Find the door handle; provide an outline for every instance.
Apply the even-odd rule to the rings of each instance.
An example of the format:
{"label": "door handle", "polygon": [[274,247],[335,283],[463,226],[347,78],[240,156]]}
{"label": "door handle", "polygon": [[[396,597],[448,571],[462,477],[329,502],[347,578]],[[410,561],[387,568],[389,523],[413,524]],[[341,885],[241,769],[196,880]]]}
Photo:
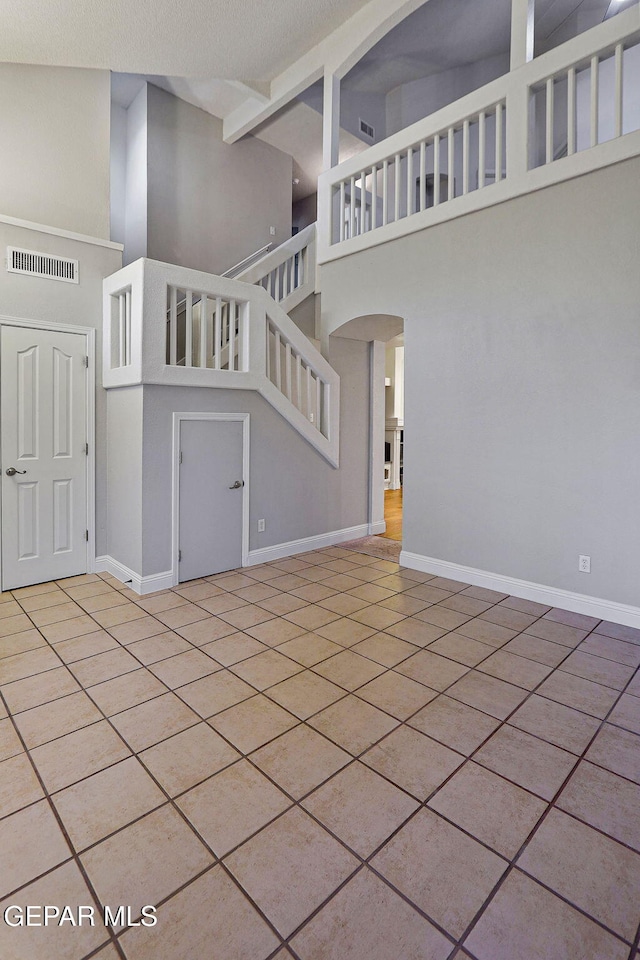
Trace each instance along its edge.
{"label": "door handle", "polygon": [[244,486],[244,482],[245,481],[237,480],[228,488],[231,489],[238,489]]}
{"label": "door handle", "polygon": [[11,477],[16,475],[17,474],[26,474],[27,470],[19,470],[14,467],[11,467],[6,470],[6,475]]}

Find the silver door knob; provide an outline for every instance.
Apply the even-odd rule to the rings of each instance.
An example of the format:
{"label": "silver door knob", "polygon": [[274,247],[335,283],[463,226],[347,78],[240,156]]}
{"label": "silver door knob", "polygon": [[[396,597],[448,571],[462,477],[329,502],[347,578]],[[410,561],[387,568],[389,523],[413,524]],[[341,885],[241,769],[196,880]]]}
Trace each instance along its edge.
{"label": "silver door knob", "polygon": [[14,467],[11,467],[6,470],[6,475],[11,477],[16,475],[17,474],[26,474],[27,470],[19,470]]}
{"label": "silver door knob", "polygon": [[236,489],[240,488],[244,486],[244,481],[238,480],[237,480],[228,488],[231,489]]}

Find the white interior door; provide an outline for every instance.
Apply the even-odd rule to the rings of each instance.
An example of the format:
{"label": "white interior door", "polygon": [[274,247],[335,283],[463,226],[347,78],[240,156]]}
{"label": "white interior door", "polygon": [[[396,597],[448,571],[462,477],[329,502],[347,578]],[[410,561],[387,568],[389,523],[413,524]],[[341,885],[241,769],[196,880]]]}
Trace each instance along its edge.
{"label": "white interior door", "polygon": [[2,329],[0,344],[0,382],[2,481],[2,587],[8,589],[83,573],[87,570],[87,484],[86,337],[81,334],[63,333],[4,325]]}
{"label": "white interior door", "polygon": [[182,582],[240,567],[242,562],[244,480],[243,463],[243,423],[239,421],[213,420],[181,420],[180,439],[179,495],[179,580]]}

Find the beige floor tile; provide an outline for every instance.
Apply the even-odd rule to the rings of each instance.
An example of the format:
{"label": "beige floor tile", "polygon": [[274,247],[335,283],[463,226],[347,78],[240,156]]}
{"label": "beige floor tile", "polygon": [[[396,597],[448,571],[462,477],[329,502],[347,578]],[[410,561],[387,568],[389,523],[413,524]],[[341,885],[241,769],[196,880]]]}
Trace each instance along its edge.
{"label": "beige floor tile", "polygon": [[247,602],[232,594],[223,592],[222,595],[199,601],[198,605],[213,615],[218,616],[224,612],[240,608],[244,606],[248,606]]}
{"label": "beige floor tile", "polygon": [[229,666],[268,650],[268,646],[256,640],[252,637],[240,631],[235,631],[227,636],[201,646],[202,651],[211,657],[222,666]]}
{"label": "beige floor tile", "polygon": [[42,627],[41,632],[48,641],[54,644],[63,641],[95,632],[98,628],[96,620],[87,615],[82,615],[74,618],[70,620]]}
{"label": "beige floor tile", "polygon": [[517,862],[522,869],[628,941],[633,941],[640,919],[640,906],[637,895],[640,885],[640,856],[588,826],[557,810],[552,809]]}
{"label": "beige floor tile", "polygon": [[305,720],[345,695],[345,691],[331,682],[308,671],[289,678],[268,689],[267,695],[301,720]]}
{"label": "beige floor tile", "polygon": [[430,586],[456,593],[469,590],[470,586],[469,584],[454,579],[437,576],[429,581]]}
{"label": "beige floor tile", "polygon": [[19,738],[15,731],[12,721],[9,719],[2,719],[0,722],[0,761],[4,760],[17,755],[23,752],[23,748]]}
{"label": "beige floor tile", "polygon": [[341,645],[328,640],[315,633],[305,633],[300,636],[281,644],[277,649],[283,654],[308,668],[327,660],[344,649]]}
{"label": "beige floor tile", "polygon": [[297,808],[289,811],[227,858],[226,864],[242,886],[283,936],[287,936],[343,882],[358,865],[358,861],[312,819]]}
{"label": "beige floor tile", "polygon": [[121,939],[128,960],[176,960],[180,958],[203,958],[211,955],[213,944],[218,955],[227,959],[266,960],[278,945],[278,939],[259,914],[220,866],[215,866],[161,906],[158,911],[158,924],[152,928],[139,928],[128,930]]}
{"label": "beige floor tile", "polygon": [[454,772],[464,762],[464,757],[437,742],[406,726],[401,726],[361,756],[362,762],[374,769],[422,802]]}
{"label": "beige floor tile", "polygon": [[140,668],[140,663],[125,649],[119,648],[69,664],[69,669],[81,684],[86,688]]}
{"label": "beige floor tile", "polygon": [[424,647],[432,643],[447,633],[446,628],[438,627],[434,625],[413,617],[409,617],[384,629],[391,635],[411,643],[417,646]]}
{"label": "beige floor tile", "polygon": [[507,858],[513,858],[547,809],[545,802],[493,773],[470,761],[463,766],[436,794],[429,802],[430,807]]}
{"label": "beige floor tile", "polygon": [[385,667],[365,657],[355,653],[351,650],[344,651],[314,666],[314,672],[318,673],[347,690],[352,692],[370,680],[384,672]]}
{"label": "beige floor tile", "polygon": [[349,615],[351,619],[357,622],[373,628],[375,630],[383,630],[390,626],[399,622],[405,618],[405,614],[383,607],[379,604],[371,604]]}
{"label": "beige floor tile", "polygon": [[42,798],[44,793],[26,754],[21,753],[0,762],[0,817],[4,817]]}
{"label": "beige floor tile", "polygon": [[307,631],[315,631],[319,628],[339,618],[338,614],[319,606],[315,604],[308,604],[301,609],[290,612],[285,615],[285,619],[301,627]]}
{"label": "beige floor tile", "polygon": [[469,615],[450,610],[440,605],[431,605],[421,610],[418,618],[424,621],[449,630],[455,630],[461,625],[471,618]]}
{"label": "beige floor tile", "polygon": [[596,656],[576,650],[561,664],[561,670],[615,689],[619,691],[623,690],[634,673],[634,667],[618,663]]}
{"label": "beige floor tile", "polygon": [[199,723],[142,752],[140,758],[156,779],[172,797],[189,789],[240,758],[240,754],[230,746],[206,723]]}
{"label": "beige floor tile", "polygon": [[519,633],[518,630],[510,628],[493,623],[485,619],[475,618],[466,622],[458,628],[458,632],[465,636],[479,641],[497,648],[501,647]]}
{"label": "beige floor tile", "polygon": [[190,682],[218,671],[221,667],[214,659],[199,650],[192,650],[186,652],[149,666],[149,670],[165,684],[170,688],[174,689]]}
{"label": "beige floor tile", "polygon": [[246,633],[250,636],[264,644],[272,647],[277,646],[285,642],[301,635],[305,632],[303,628],[280,617],[278,617],[247,628]]}
{"label": "beige floor tile", "polygon": [[600,730],[586,754],[586,759],[619,775],[640,784],[640,736],[628,731],[606,723]]}
{"label": "beige floor tile", "polygon": [[601,830],[610,836],[640,851],[640,819],[637,814],[640,807],[640,789],[637,785],[610,772],[586,762],[581,762],[557,802],[557,806]]}
{"label": "beige floor tile", "polygon": [[452,597],[452,592],[431,586],[431,580],[436,579],[432,577],[429,583],[416,585],[405,591],[407,596],[423,600],[427,603],[435,604],[447,600]]}
{"label": "beige floor tile", "polygon": [[107,717],[124,711],[145,701],[161,695],[167,692],[165,685],[148,671],[144,669],[139,669],[91,687],[90,693],[91,697]]}
{"label": "beige floor tile", "polygon": [[350,618],[344,617],[323,626],[318,627],[315,632],[319,635],[340,645],[344,648],[350,647],[376,633],[376,628],[357,622]]}
{"label": "beige floor tile", "polygon": [[477,667],[479,671],[531,691],[551,673],[552,668],[499,649]]}
{"label": "beige floor tile", "polygon": [[0,659],[2,659],[33,650],[46,646],[46,642],[44,638],[38,630],[32,629],[0,639]]}
{"label": "beige floor tile", "polygon": [[499,721],[471,707],[446,696],[441,695],[423,708],[420,712],[411,718],[410,725],[420,731],[465,755],[471,754],[499,725]]}
{"label": "beige floor tile", "polygon": [[561,645],[523,633],[509,641],[502,649],[507,652],[556,668],[570,653],[569,649]]}
{"label": "beige floor tile", "polygon": [[113,716],[111,722],[134,751],[138,752],[198,722],[199,716],[172,693],[167,693],[161,696],[135,706]]}
{"label": "beige floor tile", "polygon": [[261,691],[299,672],[303,669],[300,664],[292,660],[275,650],[270,649],[264,652],[235,664],[229,670],[257,689]]}
{"label": "beige floor tile", "polygon": [[[313,566],[306,566],[301,575],[302,575],[304,579],[313,583],[327,581],[334,575],[331,572],[327,570],[320,565],[315,565]],[[275,572],[271,568],[270,573]],[[274,579],[270,575],[269,579]]]}
{"label": "beige floor tile", "polygon": [[566,960],[576,958],[589,958],[595,960],[627,960],[628,947],[538,884],[514,870],[507,879],[464,943],[477,960]]}
{"label": "beige floor tile", "polygon": [[[61,927],[53,923],[46,926],[25,926],[14,928],[4,923],[0,924],[0,955],[7,958],[19,960],[81,960],[109,938],[108,932],[102,924],[102,917],[77,865],[69,861],[20,891],[19,900],[20,904],[69,906],[76,918],[79,906],[94,906],[95,925],[91,926],[86,920],[80,925],[73,927],[66,921]],[[0,914],[15,901],[14,897],[0,904]],[[100,952],[100,960],[107,960],[108,955]]]}
{"label": "beige floor tile", "polygon": [[475,666],[488,658],[494,652],[494,648],[489,645],[464,636],[456,632],[452,632],[430,644],[429,651],[470,667]]}
{"label": "beige floor tile", "polygon": [[[408,617],[415,616],[421,612],[426,612],[430,609],[424,601],[401,594],[396,594],[390,598],[381,601],[380,606],[392,611]],[[381,581],[377,581],[379,585],[385,586],[386,584]],[[427,619],[426,622],[432,622]],[[426,619],[421,617],[419,619]]]}
{"label": "beige floor tile", "polygon": [[564,704],[599,718],[604,718],[619,696],[617,691],[594,682],[570,674],[557,671],[548,678],[537,690],[540,695]]}
{"label": "beige floor tile", "polygon": [[224,595],[224,591],[214,584],[209,583],[205,581],[201,581],[197,583],[174,589],[175,593],[192,603],[198,603],[200,600],[212,598],[218,596]]}
{"label": "beige floor tile", "polygon": [[11,597],[20,600],[24,597],[36,596],[40,594],[53,593],[59,592],[59,588],[55,583],[47,582],[48,583],[37,584],[30,586],[16,589],[1,595],[10,599]]}
{"label": "beige floor tile", "polygon": [[28,749],[32,748],[101,720],[103,716],[84,692],[78,692],[49,703],[32,708],[16,715],[15,721]]}
{"label": "beige floor tile", "polygon": [[609,716],[608,722],[627,729],[640,735],[640,698],[624,694],[620,699]]}
{"label": "beige floor tile", "polygon": [[126,605],[127,601],[125,601],[119,592],[115,590],[111,590],[107,593],[85,598],[78,601],[81,607],[88,613],[92,614],[96,612],[101,612],[114,607]]}
{"label": "beige floor tile", "polygon": [[367,858],[418,808],[419,802],[391,784],[368,767],[356,762],[338,773],[330,780],[307,797],[301,805],[311,813],[361,857]]}
{"label": "beige floor tile", "polygon": [[259,830],[290,806],[292,802],[288,797],[245,760],[240,760],[182,795],[177,802],[196,830],[219,858],[224,856]]}
{"label": "beige floor tile", "polygon": [[41,594],[31,597],[24,597],[19,604],[15,601],[7,603],[0,604],[0,620],[8,616],[13,616],[25,611],[29,613],[58,605],[65,605],[70,602],[70,598],[66,593],[61,590],[55,590],[49,593]]}
{"label": "beige floor tile", "polygon": [[295,799],[299,799],[328,778],[351,761],[350,755],[307,726],[300,725],[253,753],[251,758],[254,763]]}
{"label": "beige floor tile", "polygon": [[93,633],[56,644],[55,649],[56,654],[67,664],[118,648],[118,642],[104,630],[98,630]]}
{"label": "beige floor tile", "polygon": [[297,724],[297,719],[262,695],[257,695],[213,716],[209,721],[211,725],[245,755],[277,737]]}
{"label": "beige floor tile", "polygon": [[507,867],[506,862],[431,811],[423,809],[409,821],[372,860],[372,866],[429,916],[456,938],[462,934]]}
{"label": "beige floor tile", "polygon": [[[373,565],[367,565],[367,566],[354,569],[348,575],[362,582],[376,583],[376,585],[385,586],[379,582],[388,576],[385,572],[377,568]],[[384,587],[388,589],[390,587]]]}
{"label": "beige floor tile", "polygon": [[236,595],[250,603],[259,603],[263,600],[271,597],[277,595],[280,591],[268,584],[262,583],[255,583],[251,586],[242,588],[236,592]]}
{"label": "beige floor tile", "polygon": [[80,859],[103,905],[126,904],[131,906],[133,915],[138,915],[143,904],[155,904],[176,890],[213,862],[213,858],[176,811],[168,805],[147,815],[84,853]]}
{"label": "beige floor tile", "polygon": [[446,690],[448,695],[499,719],[504,719],[527,697],[527,692],[521,688],[473,670]]}
{"label": "beige floor tile", "polygon": [[[83,850],[166,802],[165,796],[135,757],[130,757],[93,775],[55,794],[53,801],[76,851]],[[126,783],[126,790],[121,789]]]}
{"label": "beige floor tile", "polygon": [[307,605],[305,601],[286,593],[282,593],[262,601],[261,607],[276,616],[282,617],[287,614],[305,607]]}
{"label": "beige floor tile", "polygon": [[245,630],[251,627],[274,618],[274,614],[258,605],[248,604],[246,606],[220,614],[220,618],[238,630]]}
{"label": "beige floor tile", "polygon": [[509,779],[546,800],[551,800],[569,775],[576,762],[575,756],[551,744],[509,726],[502,726],[478,752],[474,758],[480,764]]}
{"label": "beige floor tile", "polygon": [[109,629],[109,633],[124,645],[128,645],[137,641],[162,634],[167,632],[167,627],[154,617],[148,616],[142,616],[142,617],[122,624],[112,625]]}
{"label": "beige floor tile", "polygon": [[249,576],[242,573],[227,572],[217,576],[206,578],[210,581],[215,583],[224,590],[230,592],[255,585],[256,581]]}
{"label": "beige floor tile", "polygon": [[357,644],[351,649],[355,652],[387,667],[395,666],[417,652],[419,648],[412,644],[384,633],[378,633]]}
{"label": "beige floor tile", "polygon": [[157,619],[173,630],[202,621],[210,619],[209,612],[199,606],[188,603],[187,604],[168,610],[159,612],[155,615]]}
{"label": "beige floor tile", "polygon": [[8,636],[32,629],[33,623],[29,617],[22,613],[17,614],[0,620],[0,638]]}
{"label": "beige floor tile", "polygon": [[310,725],[355,756],[361,753],[395,727],[398,722],[383,712],[351,695],[349,695],[308,720]]}
{"label": "beige floor tile", "polygon": [[555,745],[578,755],[583,753],[599,726],[600,720],[566,706],[538,696],[534,695],[522,704],[509,720],[509,724],[543,739]]}
{"label": "beige floor tile", "polygon": [[31,755],[48,791],[52,793],[93,774],[128,756],[130,751],[106,721],[102,721],[35,748]]}
{"label": "beige floor tile", "polygon": [[60,667],[53,670],[2,686],[2,691],[10,711],[14,714],[45,702],[49,702],[57,698],[79,690],[80,686],[70,672],[64,667]]}
{"label": "beige floor tile", "polygon": [[14,655],[0,660],[0,682],[2,686],[9,683],[42,673],[60,666],[60,661],[53,650],[47,646]]}
{"label": "beige floor tile", "polygon": [[209,643],[236,632],[236,627],[217,617],[208,616],[195,622],[176,627],[175,632],[193,644],[200,646]]}
{"label": "beige floor tile", "polygon": [[493,604],[466,596],[457,594],[440,601],[440,605],[446,609],[454,610],[454,611],[467,614],[471,617],[475,617],[489,608]]}
{"label": "beige floor tile", "polygon": [[292,595],[311,603],[317,603],[332,596],[336,595],[336,590],[325,583],[308,583],[306,586],[297,588],[291,592]]}
{"label": "beige floor tile", "polygon": [[467,672],[467,667],[437,654],[433,653],[429,650],[420,650],[420,651],[394,668],[396,672],[413,679],[438,691],[443,691]]}
{"label": "beige floor tile", "polygon": [[75,585],[69,584],[65,581],[62,582],[65,592],[75,600],[86,599],[84,598],[101,595],[112,595],[113,589],[108,583],[98,578],[87,583]]}
{"label": "beige floor tile", "polygon": [[514,610],[540,617],[551,609],[547,606],[536,602],[510,596],[500,602],[499,606],[508,607]]}
{"label": "beige floor tile", "polygon": [[640,644],[640,629],[616,623],[606,621],[602,621],[595,629],[595,634],[600,634],[621,640],[625,640],[633,643]]}
{"label": "beige floor tile", "polygon": [[525,629],[538,619],[539,616],[528,614],[499,604],[490,608],[480,615],[479,619],[483,620],[515,630],[519,632]]}
{"label": "beige floor tile", "polygon": [[365,868],[356,875],[291,941],[297,955],[307,960],[341,960],[358,955],[369,960],[388,960],[391,956],[405,960],[446,960],[450,955],[452,945],[447,939],[384,883]]}
{"label": "beige floor tile", "polygon": [[596,618],[556,608],[551,608],[545,614],[545,619],[548,619],[584,630],[590,631],[599,625],[600,621]]}
{"label": "beige floor tile", "polygon": [[131,643],[128,649],[143,664],[148,665],[189,650],[193,648],[187,641],[172,632],[166,632],[160,635],[147,638]]}
{"label": "beige floor tile", "polygon": [[494,604],[506,599],[508,595],[500,592],[477,586],[470,586],[463,591],[463,595],[479,599]]}
{"label": "beige floor tile", "polygon": [[378,603],[383,600],[394,596],[394,591],[372,584],[363,584],[359,586],[348,591],[349,595],[367,601],[372,604]]}
{"label": "beige floor tile", "polygon": [[141,597],[138,602],[139,606],[152,615],[161,612],[187,604],[187,600],[172,591],[163,591],[148,597]]}
{"label": "beige floor tile", "polygon": [[[71,857],[71,851],[47,801],[42,800],[1,820],[0,821],[0,847],[2,851],[2,875],[0,883],[0,897],[3,898],[19,887],[25,884]],[[9,952],[6,956],[15,956]]]}
{"label": "beige floor tile", "polygon": [[625,641],[594,634],[589,635],[580,646],[580,651],[636,667],[640,666],[640,648],[636,645]]}
{"label": "beige floor tile", "polygon": [[410,678],[393,671],[389,671],[358,689],[357,696],[401,720],[405,720],[437,696],[437,692]]}
{"label": "beige floor tile", "polygon": [[575,648],[587,635],[588,631],[582,630],[560,623],[545,619],[540,619],[526,629],[525,633],[535,636],[570,647]]}
{"label": "beige floor tile", "polygon": [[185,685],[180,691],[180,697],[203,718],[208,718],[247,698],[255,695],[255,689],[233,674],[225,670]]}
{"label": "beige floor tile", "polygon": [[334,558],[323,564],[324,568],[336,574],[351,575],[353,571],[358,570],[359,564],[346,559],[342,559]]}
{"label": "beige floor tile", "polygon": [[344,616],[350,616],[370,605],[367,602],[345,594],[334,594],[332,597],[319,601],[319,605],[326,609]]}
{"label": "beige floor tile", "polygon": [[44,626],[68,620],[83,614],[83,609],[76,604],[67,599],[67,602],[30,612],[29,617],[38,628]]}

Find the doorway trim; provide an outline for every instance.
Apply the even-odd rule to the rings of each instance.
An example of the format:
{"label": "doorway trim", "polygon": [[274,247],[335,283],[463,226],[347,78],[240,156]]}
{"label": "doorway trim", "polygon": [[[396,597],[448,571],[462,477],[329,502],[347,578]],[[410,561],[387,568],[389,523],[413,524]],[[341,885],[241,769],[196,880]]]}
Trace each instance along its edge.
{"label": "doorway trim", "polygon": [[183,421],[229,421],[242,423],[243,464],[242,535],[242,567],[248,566],[249,550],[250,458],[250,413],[199,412],[173,412],[172,446],[172,579],[174,587],[179,584],[179,516],[180,450],[181,425]]}
{"label": "doorway trim", "polygon": [[[96,572],[95,524],[96,440],[95,415],[96,386],[95,365],[95,353],[96,329],[88,326],[11,317],[0,315],[0,327],[5,326],[28,328],[44,331],[75,334],[85,337],[85,347],[88,360],[86,383],[86,434],[88,446],[86,481],[86,502],[87,506],[86,527],[88,532],[87,549],[87,573]],[[1,556],[0,550],[0,584],[2,581]],[[0,524],[0,542],[2,533]]]}

